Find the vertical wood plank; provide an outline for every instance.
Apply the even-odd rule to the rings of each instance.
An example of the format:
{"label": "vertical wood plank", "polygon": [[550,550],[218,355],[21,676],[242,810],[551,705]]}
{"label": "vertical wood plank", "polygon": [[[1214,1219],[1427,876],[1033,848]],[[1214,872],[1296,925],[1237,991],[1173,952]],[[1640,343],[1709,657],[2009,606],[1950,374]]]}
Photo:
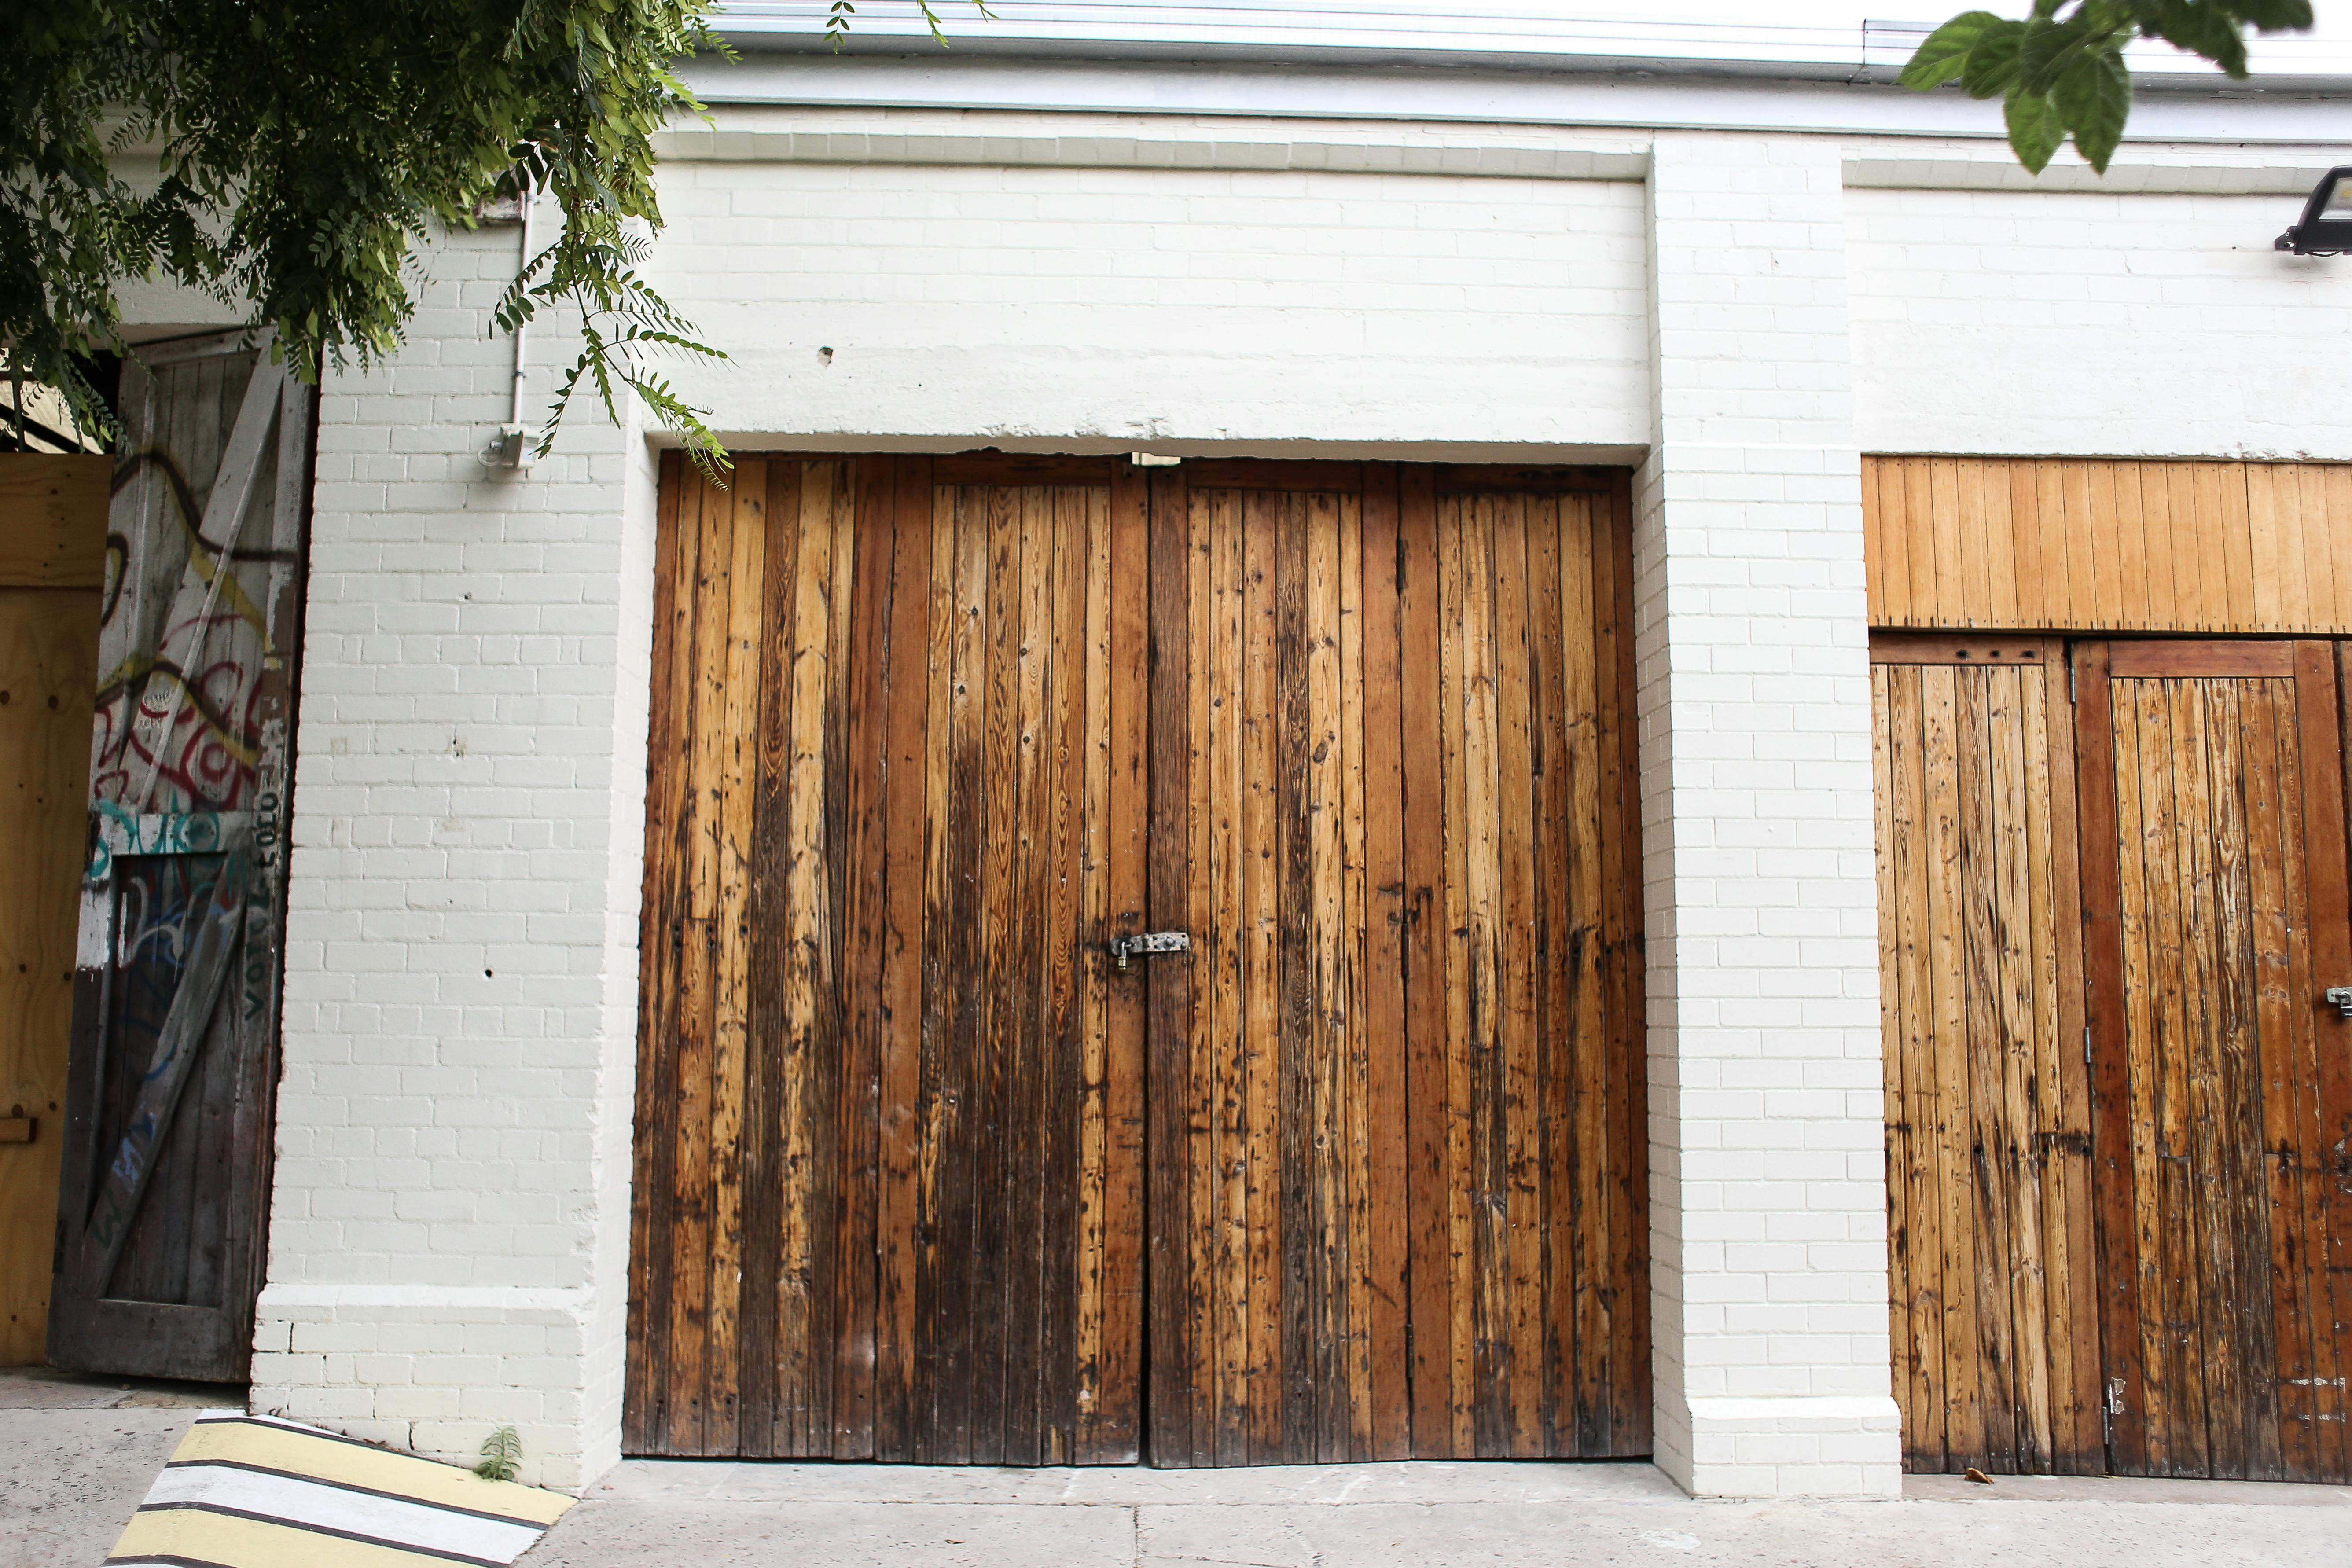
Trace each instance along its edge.
{"label": "vertical wood plank", "polygon": [[1889,666],[1874,662],[1871,667],[1875,893],[1879,931],[1884,1141],[1888,1201],[1888,1308],[1893,1393],[1902,1414],[1906,1464],[1916,1462],[1919,1427],[1925,1416],[1912,1393],[1909,1373],[1916,1363],[1907,1304],[1911,1264],[1907,1202],[1911,1154],[1902,1049],[1901,930],[1896,880],[1896,836]]}
{"label": "vertical wood plank", "polygon": [[1307,1061],[1310,1110],[1306,1141],[1315,1173],[1310,1206],[1316,1228],[1309,1268],[1315,1281],[1308,1318],[1313,1350],[1314,1454],[1321,1463],[1347,1461],[1352,1415],[1348,1285],[1351,1274],[1348,1208],[1350,1145],[1345,1116],[1345,1079],[1353,1030],[1343,983],[1346,893],[1344,751],[1341,717],[1341,516],[1337,496],[1320,492],[1298,498],[1305,543],[1303,679],[1307,926]]}
{"label": "vertical wood plank", "polygon": [[1542,1217],[1536,951],[1538,888],[1533,717],[1529,674],[1537,654],[1530,630],[1530,513],[1542,500],[1496,497],[1492,553],[1496,786],[1497,921],[1496,985],[1497,1081],[1503,1111],[1500,1161],[1504,1251],[1496,1260],[1507,1294],[1507,1317],[1499,1327],[1509,1350],[1502,1438],[1514,1457],[1538,1457],[1545,1451],[1541,1429],[1543,1316],[1540,1298]]}
{"label": "vertical wood plank", "polygon": [[1185,1110],[1192,1210],[1186,1220],[1187,1297],[1193,1355],[1190,1391],[1195,1464],[1244,1463],[1246,1450],[1227,1458],[1245,1405],[1237,1380],[1244,1357],[1235,1328],[1234,1291],[1244,1289],[1245,1274],[1231,1268],[1237,1184],[1228,1173],[1235,1163],[1228,1150],[1238,1075],[1221,1009],[1231,942],[1213,941],[1223,920],[1216,903],[1220,875],[1231,862],[1232,846],[1220,841],[1215,789],[1223,716],[1234,707],[1231,646],[1218,641],[1218,621],[1225,603],[1217,595],[1216,516],[1230,516],[1232,493],[1210,492],[1192,499],[1186,564],[1190,596],[1185,653],[1188,673],[1186,929],[1209,939],[1195,948],[1191,1048],[1192,1103]]}
{"label": "vertical wood plank", "polygon": [[[1373,1184],[1371,1072],[1368,981],[1372,912],[1367,879],[1364,624],[1363,526],[1367,498],[1360,491],[1339,500],[1338,684],[1333,695],[1339,735],[1338,782],[1342,886],[1339,933],[1339,1005],[1344,1018],[1344,1054],[1338,1065],[1343,1086],[1338,1120],[1342,1132],[1345,1222],[1344,1373],[1348,1389],[1347,1458],[1361,1461],[1374,1457],[1378,1394],[1371,1325],[1376,1281],[1371,1237]],[[1379,481],[1368,466],[1360,481],[1366,489]]]}
{"label": "vertical wood plank", "polygon": [[[1147,1002],[1140,986],[1109,983],[1106,1005],[1106,1232],[1104,1331],[1094,1457],[1102,1463],[1129,1461],[1141,1451],[1142,1391],[1150,1373],[1144,1358]],[[1109,597],[1108,923],[1121,933],[1144,930],[1148,899],[1150,653],[1149,558],[1152,499],[1146,474],[1129,468],[1116,475],[1111,489],[1106,590]]]}
{"label": "vertical wood plank", "polygon": [[1406,1013],[1409,1244],[1412,1335],[1412,1452],[1416,1458],[1454,1456],[1452,1371],[1449,1254],[1444,937],[1444,789],[1440,736],[1443,695],[1436,651],[1442,637],[1436,507],[1431,474],[1416,466],[1400,470],[1398,548],[1400,753],[1404,822],[1414,826],[1403,841],[1404,972]]}
{"label": "vertical wood plank", "polygon": [[[926,868],[934,638],[944,629],[935,624],[933,500],[929,460],[913,457],[892,461],[890,502],[891,574],[884,685],[887,713],[883,784],[887,826],[878,1035],[881,1086],[877,1114],[876,1285],[871,1431],[865,1453],[895,1459],[908,1456],[914,1390],[920,1200]],[[842,1434],[837,1424],[835,1458],[859,1458],[856,1432]],[[845,1261],[860,1256],[845,1246]]]}
{"label": "vertical wood plank", "polygon": [[[1181,1227],[1192,1208],[1185,1113],[1192,1102],[1192,993],[1191,970],[1181,963],[1152,965],[1148,980],[1150,1080],[1147,1107],[1150,1118],[1146,1159],[1151,1185],[1148,1205],[1150,1324],[1152,1456],[1156,1465],[1197,1463],[1191,1394],[1202,1348],[1192,1342],[1193,1282],[1188,1279],[1189,1241]],[[1150,760],[1149,927],[1171,930],[1185,912],[1189,764],[1190,504],[1181,475],[1160,475],[1152,482],[1150,552]]]}
{"label": "vertical wood plank", "polygon": [[1534,944],[1540,975],[1541,1224],[1544,1239],[1545,1330],[1542,1429],[1550,1452],[1578,1451],[1580,1394],[1587,1382],[1582,1356],[1606,1335],[1582,1336],[1578,1314],[1604,1297],[1585,1283],[1608,1270],[1606,1247],[1592,1247],[1586,1221],[1606,1211],[1599,1184],[1607,1176],[1595,1147],[1602,1107],[1587,1084],[1591,1053],[1604,1047],[1606,928],[1601,917],[1601,854],[1603,827],[1596,685],[1598,636],[1591,588],[1592,531],[1590,502],[1580,497],[1553,500],[1541,528],[1531,530],[1528,574],[1538,724],[1535,730],[1541,928]]}
{"label": "vertical wood plank", "polygon": [[1208,661],[1213,685],[1207,837],[1214,905],[1216,968],[1211,985],[1210,1051],[1217,1083],[1217,1235],[1215,1238],[1217,1416],[1214,1447],[1219,1465],[1249,1463],[1251,1430],[1252,1309],[1251,1151],[1253,1133],[1247,1001],[1254,925],[1249,919],[1248,784],[1244,779],[1249,728],[1244,692],[1249,595],[1240,494],[1227,490],[1204,493],[1196,502],[1197,529],[1207,535],[1213,645]]}
{"label": "vertical wood plank", "polygon": [[683,967],[677,1020],[677,1082],[679,1100],[675,1159],[673,1250],[683,1268],[673,1268],[670,1332],[673,1391],[668,1428],[675,1452],[703,1453],[709,1374],[706,1355],[709,1215],[709,1162],[712,1063],[711,1030],[719,805],[718,784],[725,693],[722,689],[732,560],[728,527],[732,510],[707,492],[698,512],[702,535],[696,594],[691,724],[685,843],[686,883],[683,899]]}
{"label": "vertical wood plank", "polygon": [[2092,1184],[2098,1200],[2096,1237],[2103,1375],[2100,1395],[2112,1418],[2111,1456],[2116,1466],[2140,1472],[2147,1463],[2146,1394],[2137,1255],[2137,1160],[2134,1152],[2125,966],[2121,805],[2117,785],[2123,762],[2105,644],[2080,646],[2074,657],[2080,829],[2086,1023],[2094,1055],[2091,1105],[2095,1160]]}
{"label": "vertical wood plank", "polygon": [[740,1451],[760,1456],[782,1453],[777,1393],[783,1354],[779,1328],[780,1258],[785,1191],[782,1128],[780,1115],[783,984],[788,884],[785,858],[790,736],[792,625],[797,601],[801,464],[787,460],[768,463],[765,476],[766,549],[761,623],[758,630],[760,704],[751,894],[750,1053],[744,1105],[745,1182],[742,1264]]}
{"label": "vertical wood plank", "polygon": [[1967,1003],[1961,869],[1959,694],[1952,670],[1932,666],[1922,674],[1930,956],[1930,1033],[1940,1115],[1939,1194],[1942,1206],[1942,1306],[1948,1450],[1953,1462],[1979,1463],[1984,1454],[1981,1395],[1975,1361],[1979,1342],[1975,1204],[1969,1156],[1972,1111],[1966,1052]]}
{"label": "vertical wood plank", "polygon": [[895,599],[898,527],[895,462],[866,457],[852,464],[854,563],[846,637],[851,650],[844,799],[845,832],[841,1065],[834,1119],[837,1141],[833,1176],[838,1191],[832,1278],[818,1284],[831,1289],[835,1361],[830,1439],[815,1450],[837,1458],[865,1458],[872,1452],[877,1274],[866,1261],[878,1254],[879,1124],[887,1008],[882,991],[887,942],[891,755],[888,671]]}
{"label": "vertical wood plank", "polygon": [[1605,1187],[1611,1213],[1610,1285],[1604,1303],[1611,1344],[1610,1448],[1639,1452],[1653,1442],[1652,1403],[1639,1393],[1650,1377],[1651,1348],[1648,1300],[1648,1137],[1640,786],[1634,642],[1632,476],[1620,472],[1608,490],[1605,527],[1597,502],[1593,513],[1596,656],[1605,786],[1603,800],[1603,882],[1616,891],[1605,907],[1613,1047],[1608,1051],[1611,1180]]}
{"label": "vertical wood plank", "polygon": [[[2352,973],[2352,890],[2348,890],[2345,744],[2352,690],[2347,689],[2338,666],[2342,645],[2302,640],[2295,644],[2298,758],[2301,767],[2312,984],[2325,985],[2319,977]],[[2352,1478],[2352,1193],[2341,1176],[2343,1154],[2336,1153],[2338,1177],[2332,1184],[2319,1182],[2308,1245],[2314,1258],[2315,1319],[2324,1310],[2335,1328],[2334,1367],[2328,1382],[2315,1384],[2315,1417],[2322,1435],[2316,1473],[2343,1484]],[[2335,1152],[2352,1132],[2352,1053],[2340,1048],[2318,1049],[2315,1086],[2323,1146]],[[2327,1293],[2324,1308],[2316,1295],[2322,1278]],[[2339,1029],[2341,1022],[2327,1018],[2318,1026]]]}
{"label": "vertical wood plank", "polygon": [[1361,1037],[1367,1063],[1368,1281],[1374,1427],[1366,1459],[1402,1459],[1411,1455],[1412,1407],[1407,1327],[1411,1211],[1408,1186],[1410,1048],[1404,981],[1411,912],[1405,868],[1405,822],[1402,580],[1405,569],[1399,470],[1393,465],[1367,465],[1361,505],[1361,709],[1366,957]]}
{"label": "vertical wood plank", "polygon": [[2008,1053],[1999,997],[2000,893],[1993,805],[1994,768],[1988,672],[1967,668],[1952,671],[1956,721],[1958,863],[1952,900],[1958,948],[1961,1033],[1938,1044],[1955,1058],[1955,1077],[1967,1099],[1963,1202],[1973,1222],[1972,1267],[1967,1279],[1977,1335],[1970,1358],[1979,1412],[1978,1465],[2007,1472],[2015,1468],[2012,1325],[2007,1279],[2014,1261],[2008,1249],[2013,1173],[2004,1148],[2002,1068]]}
{"label": "vertical wood plank", "polygon": [[700,495],[685,485],[680,458],[665,454],[657,516],[656,604],[649,727],[646,882],[640,931],[639,1072],[633,1131],[632,1280],[625,1406],[625,1439],[635,1451],[652,1451],[666,1445],[670,1386],[667,1308],[674,1277],[673,1208],[677,1137],[672,1084],[679,965],[681,845],[688,782],[684,760],[690,733],[694,587],[698,570]]}
{"label": "vertical wood plank", "polygon": [[2018,624],[2022,626],[2043,627],[2064,624],[2054,609],[2061,601],[2054,597],[2045,543],[2045,529],[2039,509],[2039,493],[2033,464],[2018,461],[2008,466],[2008,513],[2016,568]]}
{"label": "vertical wood plank", "polygon": [[766,554],[765,477],[760,467],[747,460],[729,500],[730,568],[721,696],[722,725],[716,784],[719,812],[710,1142],[710,1211],[707,1334],[709,1381],[703,1444],[712,1453],[732,1453],[739,1447],[740,1316],[743,1257],[742,1149],[751,977],[750,921],[759,756],[761,626],[764,609],[762,570]]}
{"label": "vertical wood plank", "polygon": [[1935,965],[1949,950],[1937,947],[1931,924],[1935,868],[1927,792],[1927,712],[1920,667],[1898,666],[1889,677],[1895,818],[1903,1022],[1902,1049],[1911,1162],[1907,1199],[1911,1269],[1906,1287],[1916,1363],[1912,1370],[1912,1404],[1921,1418],[1914,1455],[1922,1468],[1944,1469],[1949,1455],[1944,1301],[1945,1203],[1942,1156],[1948,1110],[1936,1060]]}

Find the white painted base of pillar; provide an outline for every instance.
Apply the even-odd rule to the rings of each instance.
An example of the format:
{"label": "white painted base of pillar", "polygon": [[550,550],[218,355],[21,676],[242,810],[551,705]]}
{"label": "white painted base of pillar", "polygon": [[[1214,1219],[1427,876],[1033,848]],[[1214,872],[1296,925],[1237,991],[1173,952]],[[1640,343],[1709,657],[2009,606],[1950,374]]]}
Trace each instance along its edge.
{"label": "white painted base of pillar", "polygon": [[513,1426],[523,1441],[522,1481],[575,1493],[619,1461],[618,1345],[600,1326],[592,1292],[560,1289],[272,1284],[262,1292],[257,1307],[250,1409],[434,1458],[471,1466],[487,1436],[500,1426]]}
{"label": "white painted base of pillar", "polygon": [[1901,1490],[1901,1416],[1892,1397],[1713,1397],[1694,1401],[1679,1420],[1660,1410],[1655,1458],[1660,1469],[1695,1498],[1897,1498]]}

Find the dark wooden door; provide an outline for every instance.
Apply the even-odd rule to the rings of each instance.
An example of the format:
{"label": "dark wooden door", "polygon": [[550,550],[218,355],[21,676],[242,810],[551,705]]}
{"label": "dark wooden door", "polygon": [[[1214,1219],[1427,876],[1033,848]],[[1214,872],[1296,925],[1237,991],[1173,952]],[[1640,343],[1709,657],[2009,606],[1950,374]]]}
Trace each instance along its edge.
{"label": "dark wooden door", "polygon": [[1150,1458],[1164,1466],[1646,1453],[1650,1410],[1637,854],[1628,689],[1630,577],[1620,475],[1206,460],[1156,478],[1152,503],[1152,923],[1189,930],[1192,952],[1153,962],[1150,1081]]}
{"label": "dark wooden door", "polygon": [[1132,1460],[1138,1445],[1141,975],[1115,976],[1106,947],[1141,916],[1144,516],[1141,478],[1106,460],[750,459],[718,490],[671,461],[665,479],[657,599],[625,1442],[632,1452],[1029,1464]]}
{"label": "dark wooden door", "polygon": [[[936,1462],[1236,1464],[1379,1458],[1643,1454],[1650,1446],[1643,1113],[1625,493],[1621,474],[1205,462],[1150,474],[1121,460],[975,458],[745,460],[724,492],[672,464],[665,479],[654,688],[626,1438],[634,1453],[824,1456]],[[1109,940],[1150,930],[1186,931],[1192,949],[1112,962]]]}
{"label": "dark wooden door", "polygon": [[264,1253],[277,1053],[285,824],[299,649],[301,552],[310,450],[309,389],[237,336],[151,347],[123,372],[124,433],[108,527],[89,777],[89,859],[84,870],[48,1356],[71,1370],[229,1381],[246,1378]]}
{"label": "dark wooden door", "polygon": [[2326,986],[2352,984],[2352,911],[2347,911],[2342,714],[2335,644],[2277,641],[2088,644],[2077,651],[2086,931],[2095,1092],[2103,1331],[2112,1464],[2119,1473],[2347,1482],[2347,1378],[2352,1357],[2352,1025],[2322,997]]}

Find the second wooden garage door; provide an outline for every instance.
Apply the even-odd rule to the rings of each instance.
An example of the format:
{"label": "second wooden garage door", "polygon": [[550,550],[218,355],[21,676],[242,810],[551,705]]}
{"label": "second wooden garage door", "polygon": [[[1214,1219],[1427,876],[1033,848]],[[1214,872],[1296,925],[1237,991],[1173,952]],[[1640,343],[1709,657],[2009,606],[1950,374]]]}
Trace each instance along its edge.
{"label": "second wooden garage door", "polygon": [[[633,1452],[882,1458],[929,1462],[1239,1464],[1383,1458],[1637,1454],[1649,1448],[1642,1077],[1622,485],[1613,474],[1204,462],[1150,476],[1102,459],[747,460],[723,493],[674,469],[667,479],[655,698],[626,1437]],[[1149,930],[1186,931],[1189,951],[1113,960],[1110,942]]]}

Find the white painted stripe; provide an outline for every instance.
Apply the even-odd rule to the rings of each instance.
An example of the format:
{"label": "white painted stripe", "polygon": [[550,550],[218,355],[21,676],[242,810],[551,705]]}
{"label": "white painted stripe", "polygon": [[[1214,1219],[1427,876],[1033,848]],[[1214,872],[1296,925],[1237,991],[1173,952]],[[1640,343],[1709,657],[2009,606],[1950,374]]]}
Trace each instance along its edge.
{"label": "white painted stripe", "polygon": [[488,1520],[428,1504],[382,1497],[319,1482],[222,1466],[191,1465],[165,1468],[146,1498],[149,1505],[200,1503],[270,1518],[288,1524],[343,1531],[414,1547],[510,1564],[543,1533],[530,1525]]}

